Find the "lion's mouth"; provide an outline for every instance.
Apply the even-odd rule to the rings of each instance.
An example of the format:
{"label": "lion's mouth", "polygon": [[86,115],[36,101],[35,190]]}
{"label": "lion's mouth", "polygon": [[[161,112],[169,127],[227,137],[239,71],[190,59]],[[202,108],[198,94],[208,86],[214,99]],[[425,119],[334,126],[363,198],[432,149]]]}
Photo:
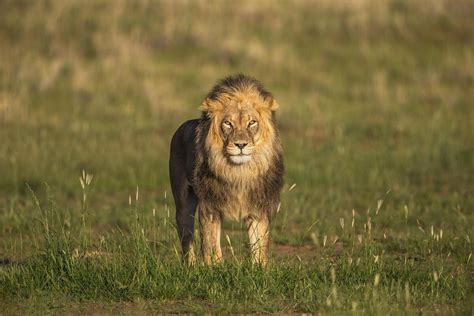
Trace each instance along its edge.
{"label": "lion's mouth", "polygon": [[248,163],[251,159],[251,155],[249,154],[241,154],[243,153],[235,155],[230,155],[229,158],[232,163],[237,164],[243,164]]}

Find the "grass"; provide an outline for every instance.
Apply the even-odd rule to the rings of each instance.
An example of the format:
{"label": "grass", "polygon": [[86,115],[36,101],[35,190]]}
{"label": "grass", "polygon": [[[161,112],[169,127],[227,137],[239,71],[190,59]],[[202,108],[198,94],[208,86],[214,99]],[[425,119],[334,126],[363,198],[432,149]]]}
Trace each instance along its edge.
{"label": "grass", "polygon": [[[366,313],[472,313],[473,260],[472,256],[474,141],[472,134],[474,88],[474,25],[471,18],[474,7],[470,1],[384,1],[318,1],[208,3],[153,1],[121,2],[99,1],[85,4],[75,1],[54,1],[43,3],[4,0],[0,5],[0,189],[0,295],[0,302],[5,313],[82,312],[335,312],[355,310]],[[186,268],[180,264],[167,171],[168,148],[171,135],[182,121],[198,116],[198,104],[217,79],[239,71],[259,78],[282,105],[278,117],[284,151],[286,174],[281,209],[272,225],[271,262],[266,270],[249,265],[245,236],[241,223],[225,222],[222,242],[226,259],[222,266]]]}
{"label": "grass", "polygon": [[[97,245],[92,246],[87,229],[81,228],[74,234],[61,223],[60,215],[54,208],[49,210],[37,209],[45,216],[41,219],[45,242],[34,257],[21,263],[12,264],[2,275],[2,290],[6,298],[20,298],[19,305],[34,297],[52,293],[43,299],[52,301],[70,299],[87,302],[118,301],[154,303],[157,310],[169,312],[204,312],[210,308],[222,312],[281,312],[327,310],[361,310],[378,313],[396,310],[415,310],[427,302],[434,301],[445,308],[461,297],[466,297],[470,282],[462,276],[466,273],[464,266],[453,264],[456,260],[442,255],[445,248],[456,248],[446,244],[436,231],[422,248],[429,252],[423,255],[413,251],[397,255],[385,250],[386,246],[371,239],[372,231],[369,227],[365,234],[346,238],[347,250],[335,255],[331,246],[323,245],[317,257],[305,260],[298,258],[275,259],[267,269],[252,266],[240,251],[234,256],[229,256],[228,263],[212,268],[202,266],[188,268],[178,263],[178,255],[168,239],[173,231],[155,224],[153,214],[145,214],[136,207],[131,207],[129,211],[133,216],[129,233],[123,233],[120,240],[102,237]],[[466,306],[448,308],[448,310],[463,310]],[[153,310],[152,306],[144,305],[143,310]],[[19,306],[9,303],[9,307],[14,310]],[[180,302],[177,307],[169,302]],[[415,244],[406,241],[406,246]]]}

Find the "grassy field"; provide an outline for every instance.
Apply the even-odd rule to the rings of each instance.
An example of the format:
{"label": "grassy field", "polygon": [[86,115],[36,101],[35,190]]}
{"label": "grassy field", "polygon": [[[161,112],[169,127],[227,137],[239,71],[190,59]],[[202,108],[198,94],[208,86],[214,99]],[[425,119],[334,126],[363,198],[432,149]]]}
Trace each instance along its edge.
{"label": "grassy field", "polygon": [[[472,313],[474,297],[473,235],[474,215],[474,2],[470,1],[405,1],[401,0],[319,1],[23,1],[0,1],[0,299],[3,313],[20,313],[273,312],[335,312],[356,310],[362,313]],[[219,266],[186,268],[180,264],[167,164],[170,137],[178,125],[186,119],[199,117],[198,106],[217,78],[240,72],[255,76],[273,93],[280,104],[278,118],[284,149],[286,171],[281,210],[273,222],[270,266],[266,269],[250,266],[242,223],[225,222],[222,242],[227,262]]]}

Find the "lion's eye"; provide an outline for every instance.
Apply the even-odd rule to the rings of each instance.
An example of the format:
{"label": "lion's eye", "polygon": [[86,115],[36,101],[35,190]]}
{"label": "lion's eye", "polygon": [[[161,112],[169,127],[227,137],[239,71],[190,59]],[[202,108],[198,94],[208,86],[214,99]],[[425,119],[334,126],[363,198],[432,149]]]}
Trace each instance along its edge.
{"label": "lion's eye", "polygon": [[230,121],[226,120],[223,122],[223,125],[228,128],[231,128],[232,127],[232,123]]}
{"label": "lion's eye", "polygon": [[248,124],[249,127],[252,127],[257,125],[257,121],[255,120],[251,120]]}

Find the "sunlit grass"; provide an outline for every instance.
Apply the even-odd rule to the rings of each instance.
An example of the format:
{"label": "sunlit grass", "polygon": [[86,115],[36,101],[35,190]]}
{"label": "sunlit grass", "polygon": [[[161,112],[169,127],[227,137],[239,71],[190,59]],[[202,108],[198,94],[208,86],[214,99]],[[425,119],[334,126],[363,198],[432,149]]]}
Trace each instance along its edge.
{"label": "sunlit grass", "polygon": [[[232,253],[224,263],[211,267],[200,265],[190,268],[180,263],[174,228],[166,222],[168,216],[162,217],[163,225],[150,225],[151,219],[156,213],[149,214],[139,209],[138,188],[134,200],[129,196],[129,220],[126,232],[91,238],[90,231],[80,228],[66,227],[59,211],[53,207],[46,211],[38,202],[39,224],[43,239],[35,255],[21,262],[15,262],[1,270],[1,284],[0,291],[5,300],[11,297],[26,298],[37,295],[55,297],[61,296],[86,301],[102,300],[135,301],[139,299],[148,300],[197,302],[204,299],[217,311],[267,312],[286,311],[339,310],[360,310],[376,312],[409,309],[435,301],[439,304],[451,304],[457,300],[467,298],[469,289],[468,268],[471,255],[463,251],[458,260],[448,251],[458,248],[452,244],[457,239],[433,228],[431,233],[417,239],[419,250],[398,253],[390,251],[378,237],[390,238],[373,226],[381,207],[363,224],[354,219],[350,232],[342,232],[342,239],[327,241],[327,235],[309,259],[275,256],[266,269],[252,265],[241,249],[236,256],[232,247],[228,246]],[[406,238],[397,238],[407,248],[417,244]],[[353,234],[358,224],[365,228],[359,235]],[[76,222],[88,228],[83,217]],[[468,248],[470,241],[466,239],[460,243]],[[341,218],[340,223],[341,230],[347,228]],[[226,238],[231,245],[230,237]]]}

